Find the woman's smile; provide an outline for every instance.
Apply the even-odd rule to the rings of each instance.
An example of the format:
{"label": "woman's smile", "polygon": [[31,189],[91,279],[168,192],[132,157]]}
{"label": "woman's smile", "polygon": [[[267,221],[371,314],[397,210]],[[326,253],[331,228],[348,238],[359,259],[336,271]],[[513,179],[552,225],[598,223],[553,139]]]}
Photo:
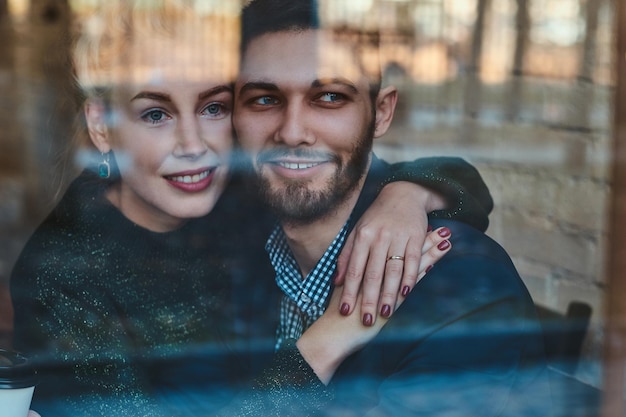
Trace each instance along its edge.
{"label": "woman's smile", "polygon": [[205,190],[211,185],[216,167],[211,167],[209,168],[204,168],[200,170],[181,172],[170,175],[165,175],[164,178],[174,187],[186,192],[197,192]]}

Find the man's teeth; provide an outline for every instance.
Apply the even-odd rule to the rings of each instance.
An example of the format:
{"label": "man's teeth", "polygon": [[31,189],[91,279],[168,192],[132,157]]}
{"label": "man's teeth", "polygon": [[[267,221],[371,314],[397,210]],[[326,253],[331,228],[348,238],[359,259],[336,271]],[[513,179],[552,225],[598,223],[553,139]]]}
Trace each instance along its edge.
{"label": "man's teeth", "polygon": [[204,179],[209,175],[210,171],[205,171],[201,173],[193,175],[178,176],[174,176],[170,177],[169,178],[174,181],[184,183],[196,183]]}
{"label": "man's teeth", "polygon": [[295,169],[293,170],[300,169],[308,169],[320,164],[320,162],[308,163],[296,163],[280,162],[277,164],[284,168],[291,169]]}

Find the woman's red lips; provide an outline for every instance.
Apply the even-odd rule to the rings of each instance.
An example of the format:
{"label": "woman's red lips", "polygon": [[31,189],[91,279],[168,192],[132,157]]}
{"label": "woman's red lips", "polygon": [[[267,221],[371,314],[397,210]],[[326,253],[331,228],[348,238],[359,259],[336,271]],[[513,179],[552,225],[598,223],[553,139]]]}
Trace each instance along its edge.
{"label": "woman's red lips", "polygon": [[165,179],[173,186],[181,190],[189,192],[196,192],[201,191],[209,187],[212,181],[213,175],[216,169],[216,167],[206,169],[181,172],[171,175],[164,176]]}

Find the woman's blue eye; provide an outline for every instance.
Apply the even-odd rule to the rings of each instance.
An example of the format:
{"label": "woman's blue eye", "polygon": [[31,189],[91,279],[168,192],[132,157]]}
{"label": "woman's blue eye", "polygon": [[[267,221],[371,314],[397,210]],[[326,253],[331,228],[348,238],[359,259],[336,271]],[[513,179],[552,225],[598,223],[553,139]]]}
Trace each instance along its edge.
{"label": "woman's blue eye", "polygon": [[228,115],[230,109],[228,105],[222,102],[213,102],[204,107],[201,113],[202,116],[211,118],[220,119]]}
{"label": "woman's blue eye", "polygon": [[165,119],[166,116],[164,112],[160,110],[150,110],[142,115],[141,118],[146,121],[155,124],[161,122]]}
{"label": "woman's blue eye", "polygon": [[206,112],[210,114],[211,115],[217,115],[221,112],[222,108],[223,107],[219,104],[215,103],[210,103],[206,108]]}

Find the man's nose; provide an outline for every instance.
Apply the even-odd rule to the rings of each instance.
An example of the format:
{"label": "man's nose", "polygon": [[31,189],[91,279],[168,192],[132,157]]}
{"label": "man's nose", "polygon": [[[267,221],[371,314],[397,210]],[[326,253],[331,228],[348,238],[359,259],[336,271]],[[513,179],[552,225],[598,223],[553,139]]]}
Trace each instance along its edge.
{"label": "man's nose", "polygon": [[315,142],[314,136],[309,128],[307,108],[305,104],[299,103],[289,103],[283,110],[281,123],[276,135],[275,140],[284,144],[295,147],[301,145],[309,145]]}

